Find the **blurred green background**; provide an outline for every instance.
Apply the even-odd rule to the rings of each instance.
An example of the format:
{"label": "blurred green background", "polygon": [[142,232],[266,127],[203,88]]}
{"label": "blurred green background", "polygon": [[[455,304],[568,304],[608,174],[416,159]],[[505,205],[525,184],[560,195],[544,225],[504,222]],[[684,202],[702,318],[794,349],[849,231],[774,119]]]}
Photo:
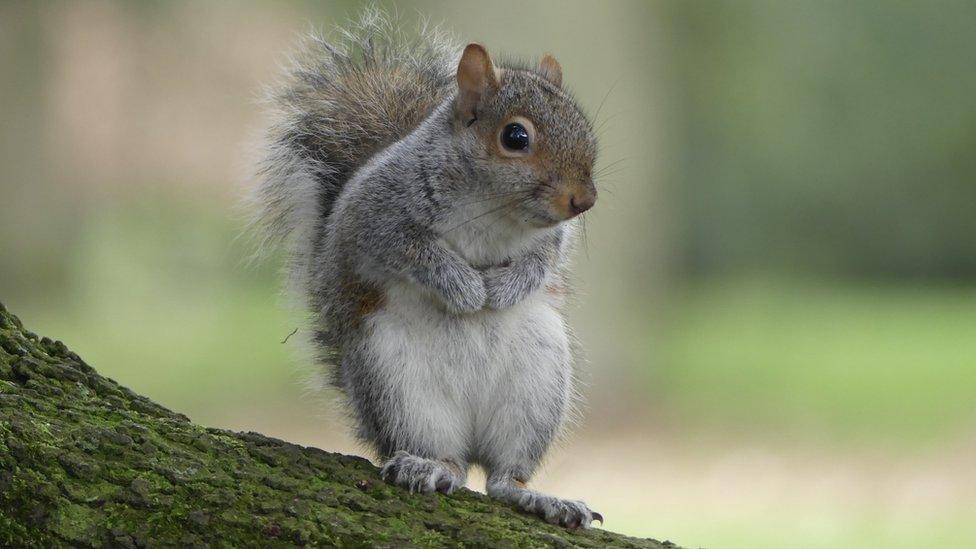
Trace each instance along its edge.
{"label": "blurred green background", "polygon": [[[609,169],[577,260],[578,299],[571,313],[585,352],[586,420],[551,456],[536,485],[564,496],[585,499],[607,517],[607,529],[674,540],[689,547],[964,547],[976,545],[976,51],[976,5],[971,2],[759,1],[386,3],[410,30],[421,13],[491,50],[535,59],[548,50],[560,58],[567,83],[601,128],[602,164]],[[315,377],[295,339],[281,343],[302,321],[279,291],[280,256],[252,263],[239,202],[250,182],[263,119],[259,99],[303,31],[330,28],[356,14],[359,2],[94,2],[0,3],[0,299],[37,332],[62,339],[105,374],[207,425],[257,430],[301,443],[357,453],[330,395],[311,389]]]}

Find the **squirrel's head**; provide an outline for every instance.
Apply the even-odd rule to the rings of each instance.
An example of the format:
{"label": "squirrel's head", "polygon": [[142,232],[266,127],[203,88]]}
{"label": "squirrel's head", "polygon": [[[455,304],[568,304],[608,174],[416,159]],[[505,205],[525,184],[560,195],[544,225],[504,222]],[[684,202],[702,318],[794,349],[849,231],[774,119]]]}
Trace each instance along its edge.
{"label": "squirrel's head", "polygon": [[485,48],[477,44],[469,44],[463,52],[457,71],[458,94],[455,101],[454,126],[465,156],[470,159],[477,174],[478,184],[485,186],[484,193],[508,204],[516,219],[533,226],[550,226],[577,216],[594,205],[597,195],[592,176],[597,149],[592,125],[573,100],[562,88],[562,72],[559,63],[551,55],[545,55],[537,69],[496,68]]}

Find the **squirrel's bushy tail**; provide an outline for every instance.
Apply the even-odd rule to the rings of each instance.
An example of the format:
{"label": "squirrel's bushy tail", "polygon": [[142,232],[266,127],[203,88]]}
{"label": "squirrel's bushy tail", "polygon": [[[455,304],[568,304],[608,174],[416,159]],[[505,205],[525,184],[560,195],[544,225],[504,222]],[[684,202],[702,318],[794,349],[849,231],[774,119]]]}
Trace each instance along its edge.
{"label": "squirrel's bushy tail", "polygon": [[397,29],[395,20],[376,8],[370,8],[350,28],[339,31],[333,40],[314,35],[305,39],[282,83],[270,93],[273,121],[266,137],[266,147],[259,171],[260,181],[252,196],[256,212],[253,224],[266,245],[292,240],[294,255],[304,255],[306,245],[319,238],[344,183],[378,151],[412,131],[448,93],[460,51],[451,37],[423,23],[417,36],[409,36]]}

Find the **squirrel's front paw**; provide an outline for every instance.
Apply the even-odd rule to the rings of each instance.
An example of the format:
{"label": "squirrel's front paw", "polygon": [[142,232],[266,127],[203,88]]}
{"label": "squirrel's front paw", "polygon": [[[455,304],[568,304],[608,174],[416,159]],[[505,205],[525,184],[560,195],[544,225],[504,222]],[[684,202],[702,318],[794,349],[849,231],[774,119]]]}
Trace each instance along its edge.
{"label": "squirrel's front paw", "polygon": [[493,267],[482,272],[486,290],[486,297],[485,306],[492,309],[504,309],[512,306],[519,302],[524,296],[519,290],[513,282],[514,278],[510,267]]}
{"label": "squirrel's front paw", "polygon": [[456,314],[463,314],[476,312],[485,307],[487,293],[485,286],[480,277],[470,277],[465,279],[465,283],[459,284],[448,293],[445,297],[445,304],[449,311]]}

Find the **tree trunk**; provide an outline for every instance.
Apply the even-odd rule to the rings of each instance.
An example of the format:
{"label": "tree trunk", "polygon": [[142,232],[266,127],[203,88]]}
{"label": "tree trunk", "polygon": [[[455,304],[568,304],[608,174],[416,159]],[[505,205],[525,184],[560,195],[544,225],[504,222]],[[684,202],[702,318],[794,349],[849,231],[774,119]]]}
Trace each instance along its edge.
{"label": "tree trunk", "polygon": [[597,529],[574,532],[547,524],[465,488],[449,496],[412,494],[381,482],[376,468],[366,459],[306,448],[253,433],[236,433],[194,425],[187,419],[103,377],[60,342],[26,332],[19,320],[0,305],[0,546],[290,546],[307,544],[325,546],[564,546],[675,547],[668,542],[631,538]]}

